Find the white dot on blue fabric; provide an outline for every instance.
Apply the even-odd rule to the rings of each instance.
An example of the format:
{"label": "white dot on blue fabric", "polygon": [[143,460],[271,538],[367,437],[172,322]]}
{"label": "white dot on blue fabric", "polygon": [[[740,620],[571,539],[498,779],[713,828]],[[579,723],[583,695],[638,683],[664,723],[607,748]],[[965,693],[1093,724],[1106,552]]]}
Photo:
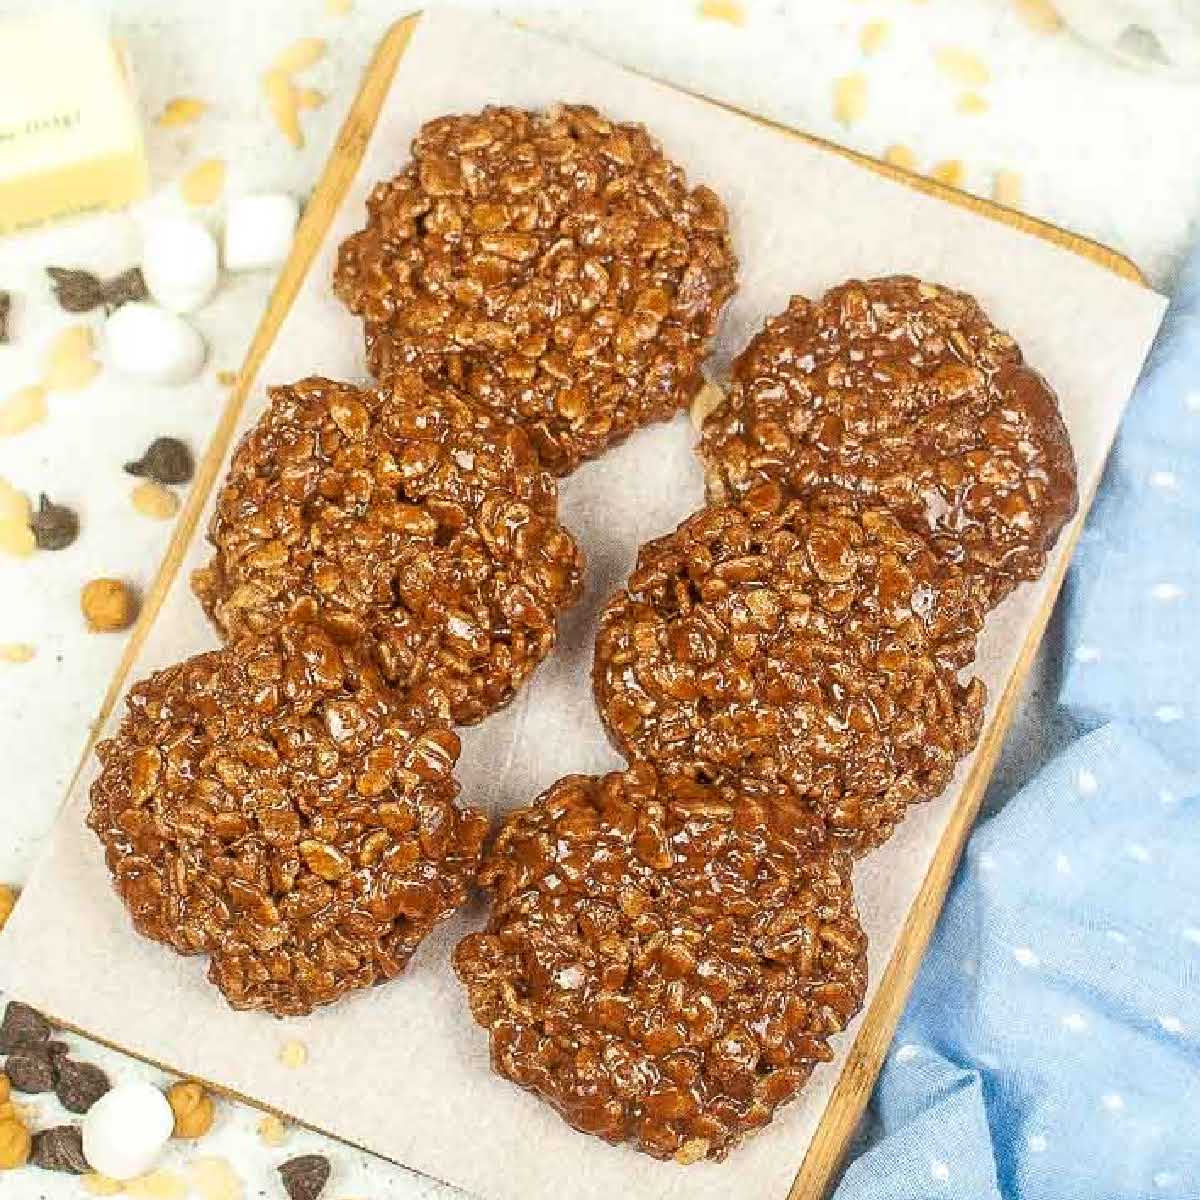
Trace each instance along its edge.
{"label": "white dot on blue fabric", "polygon": [[997,865],[994,856],[986,852],[982,852],[978,857],[978,864],[981,870],[988,871],[994,871]]}
{"label": "white dot on blue fabric", "polygon": [[1076,1033],[1084,1032],[1087,1028],[1087,1022],[1083,1015],[1077,1012],[1073,1012],[1064,1016],[1061,1021],[1064,1028],[1071,1032]]}
{"label": "white dot on blue fabric", "polygon": [[1159,469],[1151,472],[1149,479],[1152,486],[1165,490],[1175,490],[1178,486],[1178,480],[1175,474],[1168,470]]}
{"label": "white dot on blue fabric", "polygon": [[1013,949],[1013,958],[1022,966],[1031,968],[1038,966],[1040,962],[1039,958],[1033,950],[1026,946],[1020,946]]}
{"label": "white dot on blue fabric", "polygon": [[1099,785],[1097,777],[1091,770],[1084,768],[1077,773],[1076,780],[1076,786],[1078,791],[1084,795],[1094,795],[1098,789]]}
{"label": "white dot on blue fabric", "polygon": [[915,1058],[919,1052],[919,1047],[911,1043],[906,1043],[899,1047],[895,1055],[898,1062],[908,1062]]}
{"label": "white dot on blue fabric", "polygon": [[1153,1182],[1156,1188],[1163,1190],[1174,1188],[1179,1182],[1179,1176],[1173,1172],[1169,1171],[1158,1171],[1153,1176]]}
{"label": "white dot on blue fabric", "polygon": [[1184,595],[1183,589],[1177,584],[1167,581],[1163,581],[1154,585],[1150,591],[1153,598],[1162,602],[1168,602],[1178,599]]}
{"label": "white dot on blue fabric", "polygon": [[1045,1136],[1038,1134],[1030,1136],[1027,1140],[1027,1146],[1030,1151],[1034,1153],[1042,1153],[1046,1151],[1048,1144]]}
{"label": "white dot on blue fabric", "polygon": [[1200,928],[1194,927],[1185,927],[1182,933],[1184,939],[1194,944],[1200,944]]}
{"label": "white dot on blue fabric", "polygon": [[1123,945],[1127,944],[1129,940],[1126,934],[1116,929],[1109,929],[1106,933],[1107,937],[1116,944]]}
{"label": "white dot on blue fabric", "polygon": [[1166,1032],[1173,1034],[1182,1034],[1184,1026],[1178,1017],[1169,1015],[1162,1015],[1157,1018],[1159,1026]]}
{"label": "white dot on blue fabric", "polygon": [[1076,661],[1080,663],[1088,663],[1098,661],[1101,657],[1101,652],[1097,647],[1085,644],[1081,644],[1075,650],[1073,656]]}
{"label": "white dot on blue fabric", "polygon": [[1148,848],[1139,843],[1130,843],[1126,849],[1127,856],[1137,862],[1145,864],[1151,862],[1152,856]]}
{"label": "white dot on blue fabric", "polygon": [[1056,855],[1055,864],[1056,871],[1060,874],[1068,876],[1071,872],[1071,863],[1069,858],[1065,855],[1060,853]]}
{"label": "white dot on blue fabric", "polygon": [[948,1182],[951,1176],[951,1172],[948,1164],[941,1160],[932,1160],[930,1166],[930,1173],[933,1179],[939,1182]]}
{"label": "white dot on blue fabric", "polygon": [[1164,724],[1173,723],[1182,719],[1183,715],[1183,711],[1179,706],[1172,704],[1165,704],[1157,707],[1154,711],[1154,716],[1159,722]]}
{"label": "white dot on blue fabric", "polygon": [[1101,1096],[1100,1104],[1108,1111],[1113,1112],[1118,1112],[1123,1110],[1125,1106],[1124,1098],[1119,1094],[1112,1091]]}
{"label": "white dot on blue fabric", "polygon": [[1187,408],[1194,412],[1200,412],[1200,391],[1194,391],[1185,395],[1184,399],[1184,403]]}
{"label": "white dot on blue fabric", "polygon": [[1158,796],[1159,802],[1165,807],[1169,807],[1178,803],[1179,799],[1178,795],[1171,790],[1163,788],[1159,791]]}

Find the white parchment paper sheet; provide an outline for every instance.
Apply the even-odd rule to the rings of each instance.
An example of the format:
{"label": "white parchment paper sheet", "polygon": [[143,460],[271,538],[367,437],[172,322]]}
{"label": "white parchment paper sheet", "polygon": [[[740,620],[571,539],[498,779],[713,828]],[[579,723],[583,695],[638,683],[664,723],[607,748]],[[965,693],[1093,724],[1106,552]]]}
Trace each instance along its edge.
{"label": "white parchment paper sheet", "polygon": [[[473,1026],[448,962],[449,947],[480,912],[466,914],[428,942],[403,980],[297,1022],[232,1012],[203,978],[204,962],[180,959],[136,937],[110,887],[98,847],[82,821],[92,771],[86,771],[0,945],[0,967],[7,990],[57,1017],[146,1057],[225,1086],[424,1172],[496,1200],[769,1198],[785,1196],[827,1100],[841,1062],[819,1071],[804,1096],[724,1164],[678,1168],[574,1133],[544,1105],[489,1073],[484,1033]],[[974,292],[1059,390],[1079,462],[1082,491],[1090,491],[1161,313],[1161,299],[1068,252],[877,177],[841,158],[557,43],[479,16],[440,11],[423,18],[400,68],[360,173],[261,374],[263,386],[317,373],[352,379],[363,375],[359,328],[330,293],[329,280],[339,240],[363,223],[363,200],[374,181],[395,173],[419,124],[435,115],[500,103],[539,107],[561,99],[594,103],[616,117],[646,122],[693,178],[713,186],[730,206],[742,285],[724,320],[714,363],[719,373],[744,341],[796,291],[815,294],[848,276],[907,271]],[[598,605],[629,571],[639,543],[671,529],[702,501],[702,479],[686,417],[639,434],[562,485],[563,514],[588,554],[588,596],[565,622],[559,649],[510,709],[466,734],[460,772],[466,798],[499,812],[525,802],[564,773],[615,767],[589,696],[591,648]],[[858,872],[860,909],[871,939],[871,970],[878,980],[944,827],[958,787],[924,808]],[[189,570],[207,557],[198,537],[140,657],[135,677],[216,643],[186,584]],[[980,647],[979,669],[995,698],[1010,674],[1046,584],[1023,588],[992,617]],[[276,1058],[282,1042],[294,1036],[310,1049],[306,1067],[289,1071]],[[252,420],[263,400],[260,387],[245,416]]]}

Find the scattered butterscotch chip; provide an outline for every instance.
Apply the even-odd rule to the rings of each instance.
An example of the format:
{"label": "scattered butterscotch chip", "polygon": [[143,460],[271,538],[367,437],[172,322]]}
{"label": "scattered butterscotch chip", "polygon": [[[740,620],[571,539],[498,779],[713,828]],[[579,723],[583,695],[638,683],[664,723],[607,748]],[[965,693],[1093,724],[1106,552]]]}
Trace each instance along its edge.
{"label": "scattered butterscotch chip", "polygon": [[936,49],[935,60],[939,70],[949,79],[966,87],[978,87],[986,85],[991,80],[991,72],[986,64],[976,53],[960,47],[947,46]]}
{"label": "scattered butterscotch chip", "polygon": [[288,1126],[277,1116],[273,1114],[268,1114],[259,1121],[256,1129],[258,1136],[263,1143],[274,1148],[281,1146],[286,1140],[288,1135]]}
{"label": "scattered butterscotch chip", "polygon": [[222,387],[232,387],[237,382],[238,376],[238,372],[227,370],[217,371],[216,380]]}
{"label": "scattered butterscotch chip", "polygon": [[939,162],[929,172],[931,178],[946,185],[958,188],[962,186],[965,179],[965,166],[961,160],[952,159]]}
{"label": "scattered butterscotch chip", "polygon": [[138,607],[136,599],[130,588],[123,581],[107,578],[98,578],[87,583],[81,591],[81,610],[91,632],[111,632],[128,628],[136,618]]}
{"label": "scattered butterscotch chip", "polygon": [[202,1200],[242,1200],[244,1193],[241,1181],[224,1158],[210,1157],[195,1160],[189,1165],[188,1172],[192,1188]]}
{"label": "scattered butterscotch chip", "polygon": [[284,71],[277,68],[268,71],[263,77],[262,87],[273,117],[278,127],[294,148],[299,149],[304,146],[304,135],[299,123],[299,108],[296,90],[289,77]]}
{"label": "scattered butterscotch chip", "polygon": [[310,110],[322,107],[326,102],[327,96],[319,89],[311,88],[296,89],[296,100],[298,107],[302,110]]}
{"label": "scattered butterscotch chip", "polygon": [[1036,32],[1051,34],[1059,32],[1063,27],[1063,20],[1050,0],[1014,0],[1014,7],[1018,17],[1025,26]]}
{"label": "scattered butterscotch chip", "polygon": [[326,49],[325,39],[311,37],[300,39],[290,45],[274,62],[273,69],[288,74],[294,74],[305,70],[312,66],[324,56]]}
{"label": "scattered butterscotch chip", "polygon": [[206,102],[194,97],[177,97],[168,101],[159,115],[156,122],[160,127],[180,127],[188,125],[199,119],[207,110],[209,106]]}
{"label": "scattered butterscotch chip", "polygon": [[212,1097],[201,1084],[191,1081],[180,1081],[171,1086],[166,1093],[168,1101],[175,1116],[173,1136],[178,1139],[194,1140],[202,1137],[211,1129],[215,1115],[215,1106]]}
{"label": "scattered butterscotch chip", "polygon": [[188,1192],[188,1185],[182,1177],[163,1170],[156,1170],[124,1183],[124,1195],[140,1200],[184,1200]]}
{"label": "scattered butterscotch chip", "polygon": [[[11,1085],[7,1075],[3,1072],[0,1072],[0,1105],[7,1105],[11,1094]],[[9,909],[10,913],[13,900],[12,890],[5,885],[1,885],[9,895],[10,900]]]}
{"label": "scattered butterscotch chip", "polygon": [[156,481],[146,481],[132,488],[131,497],[133,506],[141,515],[160,520],[170,519],[177,514],[180,506],[179,497],[166,487]]}
{"label": "scattered butterscotch chip", "polygon": [[91,329],[83,325],[76,325],[63,330],[50,345],[45,358],[45,372],[42,382],[44,387],[50,390],[65,391],[78,390],[88,385],[99,371],[100,365],[94,356],[94,337]]}
{"label": "scattered butterscotch chip", "polygon": [[834,116],[841,124],[848,127],[860,120],[865,114],[867,106],[867,81],[864,74],[856,72],[838,78],[834,83]]}
{"label": "scattered butterscotch chip", "polygon": [[223,160],[214,158],[201,162],[191,169],[182,179],[180,185],[181,194],[186,202],[193,207],[204,207],[214,204],[220,197],[224,188],[226,176],[226,165]]}
{"label": "scattered butterscotch chip", "polygon": [[[25,643],[0,643],[0,662],[19,664],[31,661],[36,656],[36,648],[32,645]],[[2,892],[0,892],[0,928],[3,928],[3,907]]]}
{"label": "scattered butterscotch chip", "polygon": [[698,7],[698,14],[703,19],[723,21],[729,24],[737,26],[744,26],[746,22],[746,12],[740,0],[700,0]]}
{"label": "scattered butterscotch chip", "polygon": [[326,0],[326,10],[329,15],[338,16],[344,16],[350,13],[352,9],[352,0]]}
{"label": "scattered butterscotch chip", "polygon": [[26,557],[33,553],[36,548],[36,543],[33,532],[26,523],[10,520],[0,520],[0,552],[14,557]]}
{"label": "scattered butterscotch chip", "polygon": [[889,22],[881,20],[870,22],[865,25],[860,33],[859,42],[863,53],[870,55],[875,53],[885,45],[890,36],[890,26]]}
{"label": "scattered butterscotch chip", "polygon": [[319,1200],[331,1173],[331,1166],[329,1161],[324,1155],[310,1154],[291,1159],[279,1166],[278,1170],[285,1190],[290,1200]]}
{"label": "scattered butterscotch chip", "polygon": [[124,1183],[94,1172],[82,1177],[80,1181],[85,1192],[92,1196],[109,1197],[120,1195],[124,1189]]}
{"label": "scattered butterscotch chip", "polygon": [[888,147],[884,154],[884,160],[890,164],[909,171],[914,171],[918,168],[916,153],[910,147],[898,143]]}
{"label": "scattered butterscotch chip", "polygon": [[32,1138],[29,1130],[20,1120],[10,1117],[0,1121],[0,1171],[21,1168],[29,1161],[32,1144]]}
{"label": "scattered butterscotch chip", "polygon": [[999,169],[994,173],[992,187],[992,198],[998,203],[1007,207],[1015,208],[1020,206],[1022,195],[1022,176],[1017,172],[1010,169]]}
{"label": "scattered butterscotch chip", "polygon": [[965,115],[979,115],[988,111],[990,107],[988,100],[977,92],[969,91],[962,94],[959,98],[956,105],[957,111]]}
{"label": "scattered butterscotch chip", "polygon": [[293,1069],[301,1068],[307,1062],[308,1054],[306,1046],[301,1042],[293,1040],[285,1043],[279,1051],[279,1061],[286,1067]]}
{"label": "scattered butterscotch chip", "polygon": [[698,430],[702,429],[705,421],[724,401],[724,393],[720,386],[711,380],[707,380],[697,393],[690,408],[690,415],[693,426]]}
{"label": "scattered butterscotch chip", "polygon": [[[0,931],[4,928],[16,904],[17,894],[13,888],[6,884],[0,884]],[[7,1075],[0,1073],[0,1103],[7,1101],[10,1090],[10,1085]],[[7,661],[27,661],[27,659],[10,659]],[[28,657],[32,659],[32,648],[27,648],[31,651]],[[4,647],[0,647],[1,653]]]}
{"label": "scattered butterscotch chip", "polygon": [[7,522],[19,522],[23,524],[27,524],[31,511],[31,505],[24,493],[14,487],[4,479],[0,479],[0,523]]}
{"label": "scattered butterscotch chip", "polygon": [[40,496],[38,509],[32,515],[29,522],[37,547],[43,550],[57,551],[66,548],[76,540],[79,530],[79,520],[77,515],[71,508],[51,502],[43,492]]}
{"label": "scattered butterscotch chip", "polygon": [[47,415],[46,392],[42,386],[35,384],[17,390],[0,404],[0,436],[10,436],[24,431],[44,421]]}

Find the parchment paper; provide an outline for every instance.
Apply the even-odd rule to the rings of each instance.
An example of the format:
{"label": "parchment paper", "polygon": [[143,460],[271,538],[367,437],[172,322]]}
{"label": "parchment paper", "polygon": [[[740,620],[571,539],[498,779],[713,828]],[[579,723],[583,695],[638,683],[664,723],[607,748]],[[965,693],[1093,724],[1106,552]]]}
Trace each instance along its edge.
{"label": "parchment paper", "polygon": [[[98,847],[83,823],[87,770],[0,944],[0,967],[8,990],[58,1018],[141,1055],[229,1088],[428,1174],[501,1200],[629,1200],[779,1198],[787,1194],[843,1061],[819,1070],[803,1097],[723,1164],[677,1168],[575,1133],[544,1105],[489,1072],[485,1034],[473,1025],[447,960],[450,945],[481,916],[478,909],[453,922],[423,948],[404,979],[299,1021],[232,1012],[203,978],[204,961],[181,959],[135,935],[110,887]],[[354,379],[363,374],[359,329],[328,286],[338,242],[363,222],[363,200],[374,180],[394,174],[422,120],[495,102],[537,107],[560,99],[594,103],[618,118],[645,121],[694,180],[714,186],[730,207],[741,270],[741,290],[725,317],[713,364],[719,374],[740,345],[796,291],[815,294],[848,276],[905,271],[973,291],[1059,390],[1079,462],[1082,492],[1090,492],[1162,310],[1161,299],[1070,253],[882,179],[831,154],[539,36],[485,18],[439,10],[424,17],[404,58],[360,173],[262,372],[262,384],[289,381],[313,372]],[[588,682],[597,605],[626,576],[641,542],[669,530],[703,501],[691,426],[684,417],[638,435],[563,484],[563,512],[588,554],[588,595],[564,623],[560,647],[511,708],[466,734],[460,772],[466,799],[500,811],[524,803],[564,773],[617,767],[594,711]],[[879,978],[954,803],[959,785],[918,811],[887,846],[861,865],[856,879],[874,978]],[[136,677],[216,643],[187,586],[188,571],[207,557],[199,536],[133,672]],[[1022,588],[989,620],[977,666],[995,699],[1003,688],[1047,585]],[[295,1037],[310,1048],[307,1066],[289,1071],[276,1058],[282,1041]],[[263,400],[258,389],[245,417],[252,420]]]}

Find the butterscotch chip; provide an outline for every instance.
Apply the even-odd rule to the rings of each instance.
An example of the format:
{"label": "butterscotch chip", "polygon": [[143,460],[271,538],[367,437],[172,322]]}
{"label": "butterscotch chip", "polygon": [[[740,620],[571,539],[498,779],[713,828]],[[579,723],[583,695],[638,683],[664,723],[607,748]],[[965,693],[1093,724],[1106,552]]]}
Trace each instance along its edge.
{"label": "butterscotch chip", "polygon": [[972,658],[983,609],[961,575],[884,509],[824,506],[786,497],[780,485],[768,483],[751,492],[739,503],[703,508],[671,534],[643,547],[627,586],[610,600],[601,615],[594,669],[596,702],[613,741],[629,759],[645,759],[668,775],[684,774],[706,782],[736,781],[750,794],[784,785],[820,808],[836,838],[860,853],[884,841],[912,803],[937,795],[979,735],[985,691],[982,683],[960,684],[957,670]]}
{"label": "butterscotch chip", "polygon": [[453,958],[477,1022],[490,1031],[493,1069],[549,1102],[573,1127],[681,1164],[724,1157],[743,1135],[768,1123],[778,1107],[798,1095],[815,1065],[833,1057],[828,1042],[860,1009],[866,983],[865,940],[853,906],[849,856],[829,847],[822,820],[782,789],[759,796],[679,779],[667,782],[644,764],[620,775],[567,777],[507,820],[480,874],[493,899],[487,928],[461,941]]}
{"label": "butterscotch chip", "polygon": [[410,371],[385,388],[364,390],[318,378],[271,390],[269,408],[237,448],[208,532],[217,554],[193,579],[193,587],[213,621],[227,636],[272,629],[283,619],[318,617],[342,639],[369,638],[388,681],[402,687],[418,686],[443,698],[455,723],[474,723],[509,701],[555,644],[557,616],[581,594],[582,558],[574,541],[557,520],[557,490],[553,477],[540,466],[525,433],[445,388],[431,391]]}
{"label": "butterscotch chip", "polygon": [[364,322],[369,366],[380,379],[407,365],[454,384],[494,411],[523,425],[547,468],[563,475],[643,425],[669,417],[688,404],[700,383],[699,368],[723,306],[736,288],[726,209],[710,189],[690,184],[641,125],[614,123],[589,106],[557,106],[543,113],[492,107],[474,115],[442,117],[424,124],[412,145],[413,160],[395,179],[377,186],[368,200],[368,226],[342,244],[335,276],[335,292]]}
{"label": "butterscotch chip", "polygon": [[215,1107],[212,1097],[201,1084],[191,1081],[181,1081],[174,1084],[168,1089],[166,1096],[175,1118],[173,1132],[174,1138],[192,1140],[202,1137],[211,1129],[215,1116]]}
{"label": "butterscotch chip", "polygon": [[80,609],[90,632],[111,632],[123,630],[133,624],[138,612],[138,602],[132,590],[120,579],[99,578],[86,583],[80,593]]}
{"label": "butterscotch chip", "polygon": [[29,1161],[32,1144],[31,1133],[22,1121],[14,1117],[0,1119],[0,1171],[20,1168]]}
{"label": "butterscotch chip", "polygon": [[1044,379],[1025,363],[1015,340],[992,324],[972,296],[908,277],[898,276],[840,285],[815,302],[795,296],[785,312],[771,319],[736,360],[725,405],[705,424],[701,445],[712,498],[741,495],[764,480],[776,479],[803,493],[833,488],[892,510],[908,529],[930,539],[937,554],[977,577],[991,604],[999,601],[1021,581],[1035,579],[1044,569],[1047,554],[1077,507],[1075,457],[1054,394]]}
{"label": "butterscotch chip", "polygon": [[119,731],[96,748],[102,769],[92,788],[88,823],[103,843],[114,885],[139,932],[184,954],[209,954],[209,977],[233,1006],[293,1016],[399,974],[425,935],[463,902],[476,869],[486,828],[485,816],[454,803],[459,789],[452,773],[460,744],[450,728],[390,690],[359,648],[336,644],[318,628],[290,625],[169,667],[132,687]]}

